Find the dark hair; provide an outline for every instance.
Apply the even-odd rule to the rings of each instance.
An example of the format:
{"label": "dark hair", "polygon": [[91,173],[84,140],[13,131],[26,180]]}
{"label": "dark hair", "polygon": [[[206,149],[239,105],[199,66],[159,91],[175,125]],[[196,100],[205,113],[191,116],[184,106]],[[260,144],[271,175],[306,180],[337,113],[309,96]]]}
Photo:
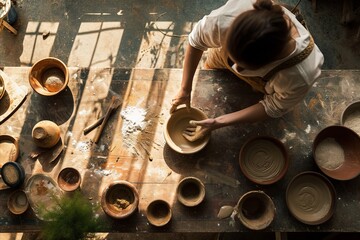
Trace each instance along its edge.
{"label": "dark hair", "polygon": [[259,0],[253,5],[254,9],[244,12],[237,17],[227,31],[226,44],[226,49],[234,60],[238,62],[243,62],[249,66],[257,68],[265,65],[276,59],[276,58],[284,48],[290,37],[290,28],[287,23],[287,21],[284,17],[284,13],[281,6],[273,4],[271,0]]}

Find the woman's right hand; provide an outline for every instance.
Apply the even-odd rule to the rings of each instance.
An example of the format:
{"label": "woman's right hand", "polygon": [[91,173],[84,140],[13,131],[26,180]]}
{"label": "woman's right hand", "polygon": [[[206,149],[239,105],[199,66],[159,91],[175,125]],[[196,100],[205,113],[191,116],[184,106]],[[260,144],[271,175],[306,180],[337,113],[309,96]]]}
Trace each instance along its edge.
{"label": "woman's right hand", "polygon": [[190,96],[190,92],[185,92],[187,91],[180,90],[174,99],[172,99],[170,111],[170,115],[171,114],[176,110],[179,105],[184,104],[186,105],[187,109],[190,109],[191,107],[190,103],[191,99]]}

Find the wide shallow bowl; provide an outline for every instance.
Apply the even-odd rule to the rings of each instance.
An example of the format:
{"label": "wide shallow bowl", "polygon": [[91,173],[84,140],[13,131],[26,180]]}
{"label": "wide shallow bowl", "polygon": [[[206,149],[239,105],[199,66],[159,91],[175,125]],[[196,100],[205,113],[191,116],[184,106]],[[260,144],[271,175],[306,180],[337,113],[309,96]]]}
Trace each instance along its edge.
{"label": "wide shallow bowl", "polygon": [[75,191],[76,190],[80,187],[81,181],[81,177],[80,172],[76,169],[71,167],[67,167],[67,168],[62,169],[59,174],[57,179],[59,187],[64,191],[69,192]]}
{"label": "wide shallow bowl", "polygon": [[342,126],[330,126],[321,130],[314,139],[313,146],[313,153],[314,159],[317,165],[323,173],[332,178],[339,180],[347,180],[352,179],[359,175],[360,171],[360,139],[359,135],[349,128]]}
{"label": "wide shallow bowl", "polygon": [[201,180],[195,177],[184,177],[179,183],[176,190],[177,194],[177,197],[180,202],[186,206],[191,207],[199,205],[204,199],[205,197],[205,187]]}
{"label": "wide shallow bowl", "polygon": [[109,186],[105,188],[102,194],[101,201],[101,205],[105,213],[114,218],[120,219],[125,218],[129,216],[134,213],[138,206],[139,202],[138,192],[134,186],[130,183],[126,181],[115,181],[117,182],[112,182]]}
{"label": "wide shallow bowl", "polygon": [[201,150],[206,146],[210,139],[210,135],[208,135],[203,138],[193,142],[188,141],[182,134],[185,129],[190,126],[189,123],[190,120],[202,120],[207,119],[207,116],[200,110],[196,108],[191,108],[190,111],[185,107],[178,109],[170,116],[165,125],[164,137],[168,145],[175,151],[179,153],[186,154],[192,154],[197,152]]}
{"label": "wide shallow bowl", "polygon": [[31,67],[29,75],[29,82],[32,88],[38,93],[45,96],[51,96],[55,95],[64,90],[67,86],[69,79],[69,71],[67,66],[60,60],[56,58],[50,57],[42,59],[37,62]]}
{"label": "wide shallow bowl", "polygon": [[286,191],[286,203],[289,210],[296,219],[306,224],[313,225],[317,225],[323,223],[329,219],[330,219],[334,212],[336,196],[335,189],[329,180],[324,176],[317,172],[307,171],[308,172],[303,172],[295,176],[288,185]]}
{"label": "wide shallow bowl", "polygon": [[148,206],[146,210],[146,215],[149,222],[151,224],[158,227],[166,225],[171,219],[172,215],[172,211],[170,205],[166,201],[159,199],[151,202]]}
{"label": "wide shallow bowl", "polygon": [[17,189],[19,190],[16,190],[10,194],[7,203],[8,209],[14,214],[18,215],[23,213],[28,209],[29,205],[29,203],[26,195],[24,191]]}
{"label": "wide shallow bowl", "polygon": [[0,100],[2,98],[5,93],[6,89],[5,91],[5,83],[3,78],[0,74]]}
{"label": "wide shallow bowl", "polygon": [[12,136],[8,135],[0,135],[0,168],[7,162],[14,162],[18,158],[19,152],[19,148],[18,139]]}
{"label": "wide shallow bowl", "polygon": [[359,136],[360,134],[360,101],[356,101],[351,103],[344,109],[344,110],[341,115],[340,123],[344,126],[349,128],[356,132]]}
{"label": "wide shallow bowl", "polygon": [[244,175],[250,180],[255,183],[265,185],[274,183],[281,179],[285,174],[287,172],[289,164],[289,160],[287,152],[282,142],[277,139],[271,137],[265,136],[256,137],[247,141],[241,148],[239,156],[239,162],[240,168]]}
{"label": "wide shallow bowl", "polygon": [[248,228],[254,230],[259,230],[264,229],[270,225],[273,220],[275,216],[276,210],[275,206],[271,198],[267,194],[262,191],[250,191],[242,195],[237,204],[235,208],[238,213],[237,216],[242,224]]}

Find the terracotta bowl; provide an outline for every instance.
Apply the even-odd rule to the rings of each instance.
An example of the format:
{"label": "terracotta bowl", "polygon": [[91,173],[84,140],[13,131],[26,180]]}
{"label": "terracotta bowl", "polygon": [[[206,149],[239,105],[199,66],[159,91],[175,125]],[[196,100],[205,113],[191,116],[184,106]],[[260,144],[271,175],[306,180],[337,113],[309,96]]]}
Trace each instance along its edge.
{"label": "terracotta bowl", "polygon": [[55,146],[59,141],[61,137],[60,135],[61,131],[59,126],[55,123],[51,121],[47,120],[44,120],[39,122],[33,127],[32,132],[32,136],[33,140],[38,147],[47,148],[51,148]]}
{"label": "terracotta bowl", "polygon": [[200,179],[193,177],[184,177],[179,183],[176,190],[177,194],[177,197],[180,202],[186,206],[191,207],[199,205],[204,199],[205,197],[205,187],[203,183],[202,183]]}
{"label": "terracotta bowl", "polygon": [[0,170],[1,177],[5,184],[9,186],[10,187],[14,188],[18,187],[22,185],[25,179],[25,171],[21,164],[20,164],[17,162],[8,162],[4,164]]}
{"label": "terracotta bowl", "polygon": [[314,159],[317,165],[323,173],[332,178],[339,180],[347,180],[352,179],[359,175],[360,171],[360,139],[359,135],[349,128],[342,126],[329,126],[320,131],[315,138],[313,144],[313,153]]}
{"label": "terracotta bowl", "polygon": [[6,90],[5,89],[5,84],[4,80],[0,74],[0,100],[4,95]]}
{"label": "terracotta bowl", "polygon": [[14,214],[18,215],[23,213],[28,209],[29,203],[25,192],[21,190],[15,190],[15,191],[11,193],[8,199],[7,205],[9,210]]}
{"label": "terracotta bowl", "polygon": [[210,138],[210,135],[206,136],[203,138],[193,142],[188,141],[182,134],[185,129],[189,126],[189,120],[200,120],[207,119],[207,116],[200,110],[196,108],[191,108],[189,112],[185,107],[176,110],[170,117],[167,121],[165,125],[166,127],[164,132],[164,136],[167,143],[173,150],[179,153],[186,154],[192,154],[197,152],[203,149],[207,144]]}
{"label": "terracotta bowl", "polygon": [[138,192],[134,186],[130,183],[126,181],[115,181],[117,182],[112,182],[109,186],[105,188],[102,194],[101,201],[101,205],[105,213],[114,218],[120,219],[125,218],[129,216],[134,213],[138,206],[139,202]]}
{"label": "terracotta bowl", "polygon": [[259,230],[264,229],[269,226],[272,222],[275,216],[276,209],[274,204],[271,198],[266,194],[262,191],[249,191],[242,196],[239,200],[235,208],[238,213],[237,216],[243,225],[250,229],[255,230]]}
{"label": "terracotta bowl", "polygon": [[270,137],[264,136],[253,138],[244,143],[240,151],[239,158],[239,162],[240,168],[244,175],[250,180],[255,183],[265,185],[274,183],[281,179],[285,174],[288,170],[289,162],[288,154],[286,149],[282,142],[277,139]]}
{"label": "terracotta bowl", "polygon": [[289,210],[296,219],[306,224],[313,225],[317,225],[323,223],[329,219],[330,219],[333,214],[335,206],[336,195],[334,187],[328,179],[319,173],[308,171],[297,175],[291,180],[286,189],[286,203]]}
{"label": "terracotta bowl", "polygon": [[0,168],[7,162],[12,162],[16,161],[19,155],[19,148],[18,139],[12,136],[8,135],[0,135]]}
{"label": "terracotta bowl", "polygon": [[344,109],[344,110],[341,115],[340,123],[344,126],[349,128],[356,132],[359,136],[360,134],[360,101],[356,101],[351,103]]}
{"label": "terracotta bowl", "polygon": [[158,227],[166,225],[171,219],[172,215],[172,211],[170,206],[166,201],[162,200],[158,199],[160,200],[155,200],[151,202],[148,206],[146,210],[146,215],[149,222],[151,224]]}
{"label": "terracotta bowl", "polygon": [[58,176],[58,185],[63,191],[70,192],[77,190],[80,186],[81,182],[81,177],[80,173],[77,169],[70,167],[68,167],[61,170]]}
{"label": "terracotta bowl", "polygon": [[52,57],[48,57],[40,60],[33,65],[30,70],[29,77],[29,81],[32,88],[38,93],[44,96],[51,96],[55,95],[64,90],[67,86],[69,79],[69,71],[67,66],[60,60]]}

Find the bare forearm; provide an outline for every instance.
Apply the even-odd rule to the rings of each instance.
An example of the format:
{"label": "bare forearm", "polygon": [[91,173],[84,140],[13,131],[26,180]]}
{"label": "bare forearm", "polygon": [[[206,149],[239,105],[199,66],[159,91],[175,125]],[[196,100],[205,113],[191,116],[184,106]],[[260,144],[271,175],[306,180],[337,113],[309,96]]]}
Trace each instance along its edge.
{"label": "bare forearm", "polygon": [[223,127],[235,124],[236,123],[253,123],[265,120],[266,119],[270,117],[267,115],[263,106],[260,102],[251,106],[236,112],[231,113],[217,117],[215,119],[214,129]]}
{"label": "bare forearm", "polygon": [[186,50],[184,64],[182,80],[181,86],[182,90],[187,92],[190,93],[192,89],[192,81],[196,70],[203,53],[204,52],[195,48],[190,45],[188,45]]}

